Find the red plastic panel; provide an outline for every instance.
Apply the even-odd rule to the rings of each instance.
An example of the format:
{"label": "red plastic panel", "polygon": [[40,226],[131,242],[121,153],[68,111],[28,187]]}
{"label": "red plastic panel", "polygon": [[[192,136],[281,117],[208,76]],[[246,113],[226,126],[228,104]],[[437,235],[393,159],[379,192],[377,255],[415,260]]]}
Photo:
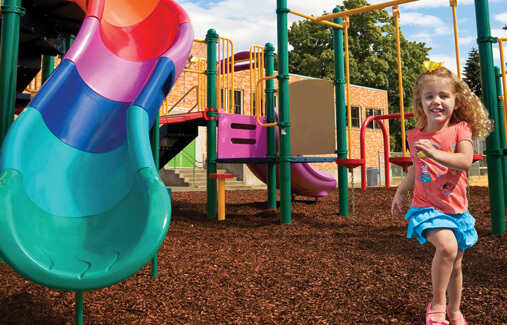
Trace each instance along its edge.
{"label": "red plastic panel", "polygon": [[151,59],[158,56],[166,51],[173,44],[177,31],[178,27],[181,23],[189,21],[188,16],[178,4],[169,0],[162,0],[151,14],[147,18],[135,25],[122,27],[116,26],[103,19],[101,22],[101,35],[106,46],[113,53],[127,60],[136,61],[142,61]]}

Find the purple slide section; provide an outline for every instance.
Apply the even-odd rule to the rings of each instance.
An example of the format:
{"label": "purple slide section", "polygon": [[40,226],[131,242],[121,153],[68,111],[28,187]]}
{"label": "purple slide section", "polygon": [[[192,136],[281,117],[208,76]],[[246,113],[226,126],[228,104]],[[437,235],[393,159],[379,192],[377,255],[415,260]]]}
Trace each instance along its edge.
{"label": "purple slide section", "polygon": [[[318,170],[309,163],[291,163],[291,188],[292,194],[314,197],[324,197],[336,189],[337,185],[336,179],[332,174]],[[265,183],[267,183],[267,164],[247,164],[248,167],[256,177]],[[279,137],[279,132],[278,127],[275,127],[276,142],[278,145]],[[277,164],[277,188],[279,188],[279,167]],[[275,111],[275,117],[278,122],[278,113]]]}
{"label": "purple slide section", "polygon": [[[335,190],[337,185],[335,177],[329,173],[320,171],[308,163],[293,163],[291,166],[291,186],[292,194],[314,197],[322,197],[326,196],[331,192]],[[267,182],[267,164],[247,164],[249,168],[255,176],[265,183]],[[277,164],[277,188],[279,188],[279,169]]]}

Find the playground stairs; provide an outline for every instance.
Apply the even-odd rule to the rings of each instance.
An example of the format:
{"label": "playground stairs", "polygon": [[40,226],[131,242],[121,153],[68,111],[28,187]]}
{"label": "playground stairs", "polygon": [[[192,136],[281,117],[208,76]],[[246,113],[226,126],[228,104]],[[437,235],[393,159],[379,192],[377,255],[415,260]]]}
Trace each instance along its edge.
{"label": "playground stairs", "polygon": [[30,99],[30,95],[23,92],[41,69],[41,55],[54,56],[65,54],[75,36],[78,32],[85,17],[83,10],[75,3],[62,0],[23,0],[22,7],[26,10],[26,14],[21,17],[20,35],[18,61],[16,92],[16,108],[23,108],[27,105]]}
{"label": "playground stairs", "polygon": [[[159,175],[167,187],[185,187],[202,188],[206,188],[207,184],[207,178],[206,169],[196,168],[170,168],[168,169],[164,168],[159,171]],[[244,187],[244,183],[235,177],[234,178],[226,179],[226,188],[239,188]],[[223,169],[218,169],[216,173],[226,173],[227,171]]]}

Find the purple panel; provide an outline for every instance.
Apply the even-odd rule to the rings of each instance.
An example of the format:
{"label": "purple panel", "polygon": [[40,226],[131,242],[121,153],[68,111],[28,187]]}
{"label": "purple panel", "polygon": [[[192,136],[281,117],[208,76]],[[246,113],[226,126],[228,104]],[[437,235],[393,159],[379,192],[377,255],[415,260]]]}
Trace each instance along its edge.
{"label": "purple panel", "polygon": [[[89,87],[102,96],[113,101],[124,102],[132,102],[143,87],[151,72],[156,62],[156,58],[150,60],[137,62],[133,61],[128,61],[117,56],[108,50],[105,46],[101,38],[99,30],[100,22],[94,17],[88,17],[84,21],[79,33],[73,45],[64,58],[75,63],[78,71],[82,78]],[[105,73],[97,73],[97,71],[102,71]]]}
{"label": "purple panel", "polygon": [[[218,130],[218,158],[258,158],[267,156],[267,128],[259,125],[256,121],[256,117],[235,114],[219,113]],[[260,121],[266,124],[266,118],[261,116]]]}

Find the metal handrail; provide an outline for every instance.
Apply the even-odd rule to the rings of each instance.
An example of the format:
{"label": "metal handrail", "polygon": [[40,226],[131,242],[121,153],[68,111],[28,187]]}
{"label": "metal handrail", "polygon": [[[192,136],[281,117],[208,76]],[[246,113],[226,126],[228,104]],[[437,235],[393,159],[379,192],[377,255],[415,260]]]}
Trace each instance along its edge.
{"label": "metal handrail", "polygon": [[[255,88],[256,92],[256,102],[260,107],[261,95],[259,89],[258,89],[260,84],[264,81],[268,80],[272,80],[278,78],[275,76],[269,76],[267,77],[263,77],[257,80]],[[277,126],[277,122],[268,123],[264,123],[260,122],[261,112],[261,107],[258,108],[260,109],[256,109],[256,117],[257,123],[261,126],[266,127],[270,127]]]}
{"label": "metal handrail", "polygon": [[[199,95],[198,86],[193,86],[170,108],[166,110],[162,109],[166,107],[167,103],[167,97],[166,100],[165,98],[162,106],[160,115],[162,116],[167,115],[182,101],[190,94],[190,92],[194,90],[195,88],[197,91],[197,98]],[[192,107],[188,113],[192,111],[198,104],[198,102],[196,102],[196,104]]]}
{"label": "metal handrail", "polygon": [[[180,151],[181,157],[192,164],[192,169],[193,173],[192,180],[192,186],[195,187],[195,172],[196,168],[204,168],[204,162],[199,161],[193,157],[189,154],[183,151]],[[201,165],[200,167],[196,164],[200,163]]]}

